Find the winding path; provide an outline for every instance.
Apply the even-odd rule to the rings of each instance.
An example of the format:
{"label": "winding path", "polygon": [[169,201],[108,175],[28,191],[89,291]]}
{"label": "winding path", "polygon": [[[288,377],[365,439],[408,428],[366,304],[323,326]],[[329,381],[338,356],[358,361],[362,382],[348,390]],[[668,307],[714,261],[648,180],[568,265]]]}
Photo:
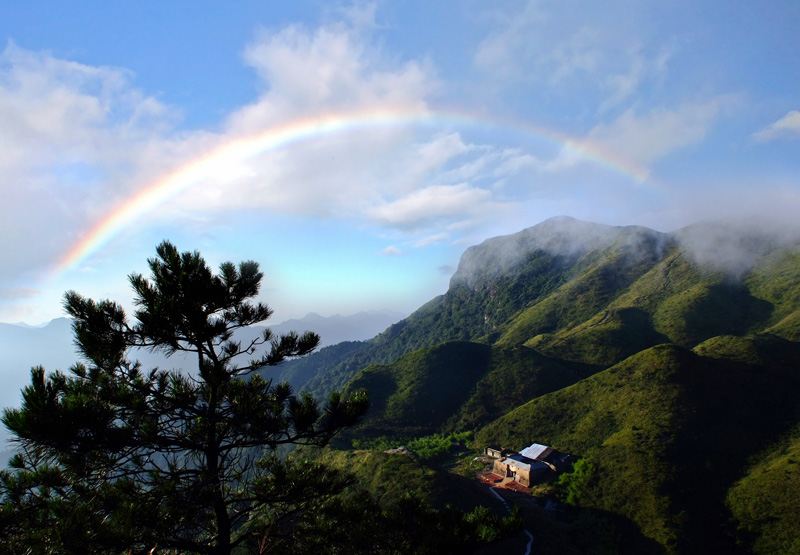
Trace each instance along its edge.
{"label": "winding path", "polygon": [[[490,486],[489,490],[493,495],[498,498],[510,515],[512,513],[511,508],[507,500],[496,491],[497,488],[494,486]],[[524,528],[524,532],[529,538],[524,555],[530,555],[532,549],[534,538],[530,531]]]}

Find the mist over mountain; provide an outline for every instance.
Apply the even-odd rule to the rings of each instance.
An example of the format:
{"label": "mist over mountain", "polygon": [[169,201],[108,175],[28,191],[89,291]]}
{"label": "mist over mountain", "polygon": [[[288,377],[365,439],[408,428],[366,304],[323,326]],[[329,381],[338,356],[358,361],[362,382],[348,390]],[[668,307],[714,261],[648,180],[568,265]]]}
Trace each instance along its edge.
{"label": "mist over mountain", "polygon": [[638,226],[615,227],[579,220],[565,216],[558,216],[511,235],[491,238],[478,245],[470,247],[462,255],[457,270],[451,280],[451,288],[462,282],[469,287],[476,287],[478,283],[515,269],[532,253],[539,251],[567,260],[576,260],[590,251],[616,244],[633,256],[644,251],[657,251],[667,244],[669,235]]}

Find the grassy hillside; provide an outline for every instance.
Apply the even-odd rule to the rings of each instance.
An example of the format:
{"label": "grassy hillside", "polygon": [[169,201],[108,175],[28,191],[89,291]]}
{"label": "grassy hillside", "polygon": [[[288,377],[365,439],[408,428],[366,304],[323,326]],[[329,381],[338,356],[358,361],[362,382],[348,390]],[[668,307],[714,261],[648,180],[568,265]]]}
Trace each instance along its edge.
{"label": "grassy hillside", "polygon": [[745,475],[728,491],[727,504],[739,526],[738,532],[740,543],[752,548],[754,554],[800,553],[800,535],[797,530],[800,519],[800,428],[796,428],[790,436],[777,442],[760,454],[752,458],[752,462]]}
{"label": "grassy hillside", "polygon": [[655,331],[651,316],[642,309],[634,307],[608,309],[573,328],[556,334],[547,334],[539,335],[526,342],[526,346],[536,349],[553,357],[567,361],[588,363],[608,367],[644,349],[669,341],[668,337]]}
{"label": "grassy hillside", "polygon": [[[641,527],[642,532],[672,552],[712,553],[735,547],[723,505],[727,490],[743,470],[746,461],[778,437],[787,421],[797,418],[796,399],[800,391],[800,378],[796,369],[800,359],[797,346],[784,343],[768,353],[758,339],[721,343],[715,357],[701,356],[672,345],[657,346],[633,356],[623,362],[567,388],[532,400],[482,429],[475,439],[480,444],[498,443],[518,449],[532,442],[546,443],[590,460],[596,471],[580,497],[580,505],[625,516]],[[697,350],[711,355],[716,345],[705,344]],[[740,362],[739,357],[750,360],[750,364]]]}
{"label": "grassy hillside", "polygon": [[471,389],[469,397],[446,422],[445,430],[471,430],[479,428],[529,400],[570,385],[595,372],[599,369],[590,365],[566,364],[558,360],[545,356],[533,349],[523,346],[508,346],[494,345],[491,349],[491,354],[487,370]]}
{"label": "grassy hillside", "polygon": [[745,283],[754,296],[765,300],[773,306],[773,310],[767,323],[771,332],[793,341],[800,341],[800,270],[800,252],[789,250],[781,250],[765,258],[759,266],[755,268]]}
{"label": "grassy hillside", "polygon": [[432,348],[420,350],[405,356],[390,365],[368,367],[357,375],[347,386],[351,389],[366,388],[370,393],[372,407],[359,432],[366,435],[398,435],[405,436],[426,435],[440,430],[448,418],[466,402],[475,383],[487,372],[491,356],[491,347],[484,344],[465,342],[448,342]]}
{"label": "grassy hillside", "polygon": [[356,433],[361,436],[378,436],[413,437],[438,432],[470,430],[487,423],[532,398],[563,388],[597,371],[597,367],[579,364],[566,365],[525,346],[491,346],[479,343],[456,341],[417,351],[401,358],[392,364],[371,366],[358,373],[346,387],[351,390],[365,388],[370,392],[371,410]]}
{"label": "grassy hillside", "polygon": [[570,329],[579,325],[601,311],[615,299],[626,291],[633,281],[652,267],[664,247],[661,241],[656,240],[645,232],[637,230],[639,235],[627,232],[609,244],[589,251],[578,258],[570,270],[570,279],[550,294],[537,297],[530,307],[517,313],[501,327],[498,342],[508,344],[521,344],[538,335]]}

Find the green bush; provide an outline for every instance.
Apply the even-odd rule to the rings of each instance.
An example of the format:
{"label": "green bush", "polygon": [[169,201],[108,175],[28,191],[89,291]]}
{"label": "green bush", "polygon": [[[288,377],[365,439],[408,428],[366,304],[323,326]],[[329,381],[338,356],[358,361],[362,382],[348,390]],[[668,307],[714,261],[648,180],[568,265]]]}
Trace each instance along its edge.
{"label": "green bush", "polygon": [[467,431],[445,435],[436,434],[415,438],[390,438],[386,436],[370,439],[354,439],[351,446],[355,449],[378,451],[384,451],[402,446],[406,447],[422,460],[434,460],[439,459],[451,452],[456,444],[463,445],[472,440],[473,432]]}
{"label": "green bush", "polygon": [[578,505],[588,485],[594,477],[595,471],[595,465],[588,459],[582,458],[574,463],[572,472],[563,474],[559,477],[556,490],[564,502],[570,505]]}

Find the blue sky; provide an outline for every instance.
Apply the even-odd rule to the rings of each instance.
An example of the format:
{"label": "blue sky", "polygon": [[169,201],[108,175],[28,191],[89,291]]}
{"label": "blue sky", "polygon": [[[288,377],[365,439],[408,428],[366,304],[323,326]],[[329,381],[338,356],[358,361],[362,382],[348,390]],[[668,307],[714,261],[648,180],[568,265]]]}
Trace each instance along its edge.
{"label": "blue sky", "polygon": [[[765,221],[796,220],[800,209],[800,45],[800,4],[795,1],[643,1],[355,2],[61,1],[32,1],[4,5],[0,19],[0,254],[0,321],[40,323],[62,315],[60,298],[70,288],[92,297],[130,301],[126,275],[146,271],[145,261],[165,237],[184,250],[200,250],[212,264],[254,258],[264,269],[263,299],[276,309],[277,322],[313,311],[326,315],[385,308],[410,312],[444,290],[464,248],[492,236],[511,233],[559,214],[615,225],[639,224],[667,232],[699,220],[752,215]],[[128,209],[141,194],[228,145],[327,116],[343,125],[208,167],[209,172],[137,212]],[[128,211],[130,219],[99,238],[95,246],[65,266],[65,256],[94,235],[108,216]]]}

